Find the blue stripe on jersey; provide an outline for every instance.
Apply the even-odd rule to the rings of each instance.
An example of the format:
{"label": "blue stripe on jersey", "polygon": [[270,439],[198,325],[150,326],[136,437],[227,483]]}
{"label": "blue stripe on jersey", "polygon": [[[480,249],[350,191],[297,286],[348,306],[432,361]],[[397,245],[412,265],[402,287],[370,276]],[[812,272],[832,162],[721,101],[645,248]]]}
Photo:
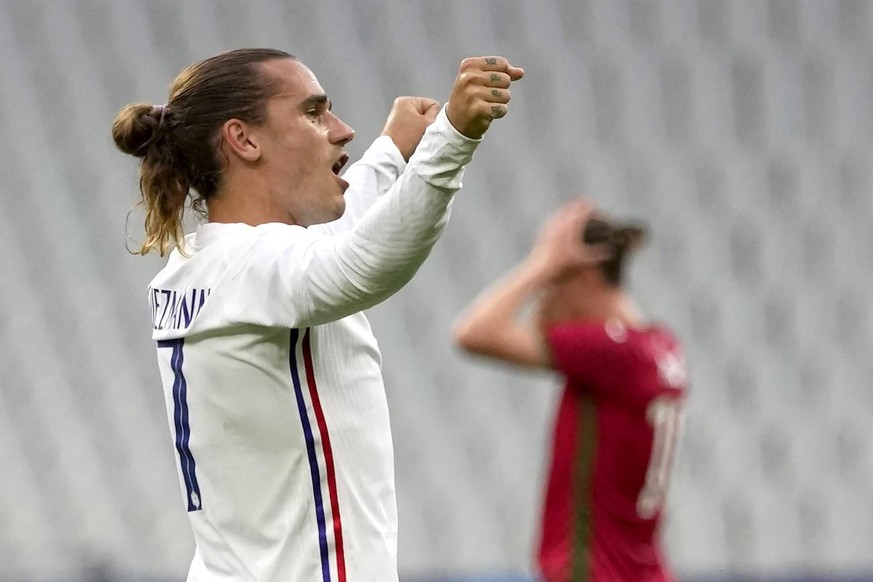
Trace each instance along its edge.
{"label": "blue stripe on jersey", "polygon": [[300,375],[296,353],[297,343],[300,337],[299,329],[292,329],[289,358],[291,375],[296,396],[297,403],[305,438],[313,488],[321,557],[323,582],[330,582],[330,569],[322,491],[320,473],[312,428],[308,415],[300,383]]}
{"label": "blue stripe on jersey", "polygon": [[174,374],[173,394],[174,404],[174,421],[176,436],[175,441],[187,494],[187,512],[202,510],[202,506],[199,487],[196,476],[196,464],[189,447],[190,432],[188,403],[187,402],[187,384],[182,368],[184,359],[183,354],[184,338],[158,341],[158,348],[171,347],[173,351],[171,357],[171,368]]}

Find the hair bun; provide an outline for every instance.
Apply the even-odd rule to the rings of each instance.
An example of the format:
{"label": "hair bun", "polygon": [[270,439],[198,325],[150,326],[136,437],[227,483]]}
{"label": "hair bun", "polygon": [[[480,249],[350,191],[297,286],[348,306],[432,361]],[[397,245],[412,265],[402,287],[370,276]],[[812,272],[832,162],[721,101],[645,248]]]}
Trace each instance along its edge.
{"label": "hair bun", "polygon": [[155,138],[161,125],[162,119],[165,112],[165,106],[157,106],[145,103],[138,103],[126,106],[117,116],[112,127],[112,134],[115,144],[122,152],[139,157],[145,157],[148,150],[148,146]]}

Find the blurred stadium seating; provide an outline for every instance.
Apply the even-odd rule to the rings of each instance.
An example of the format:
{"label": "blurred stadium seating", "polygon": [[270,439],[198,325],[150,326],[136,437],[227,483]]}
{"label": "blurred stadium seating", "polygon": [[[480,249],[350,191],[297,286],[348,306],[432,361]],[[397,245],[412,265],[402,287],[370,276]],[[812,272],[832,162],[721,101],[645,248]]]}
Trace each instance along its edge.
{"label": "blurred stadium seating", "polygon": [[[377,134],[395,95],[422,94],[445,100],[461,57],[501,53],[528,71],[514,90],[510,116],[493,129],[470,167],[448,231],[416,280],[370,316],[383,350],[395,438],[400,519],[400,566],[405,580],[519,582],[529,578],[555,384],[550,376],[523,374],[461,357],[450,344],[449,322],[474,293],[523,254],[540,221],[563,200],[582,192],[612,213],[646,219],[653,228],[653,242],[633,271],[632,286],[648,314],[673,325],[687,343],[694,387],[681,460],[674,479],[667,536],[674,563],[685,580],[873,580],[873,191],[873,4],[862,0],[357,0],[280,1],[184,0],[0,0],[0,330],[0,581],[158,582],[183,579],[193,546],[182,506],[147,319],[145,286],[162,261],[125,252],[125,216],[136,199],[136,167],[114,149],[108,131],[115,113],[129,101],[165,102],[167,84],[183,66],[225,49],[269,45],[295,53],[318,74],[338,113],[359,132],[350,149],[358,156]],[[134,212],[130,236],[141,234]]]}

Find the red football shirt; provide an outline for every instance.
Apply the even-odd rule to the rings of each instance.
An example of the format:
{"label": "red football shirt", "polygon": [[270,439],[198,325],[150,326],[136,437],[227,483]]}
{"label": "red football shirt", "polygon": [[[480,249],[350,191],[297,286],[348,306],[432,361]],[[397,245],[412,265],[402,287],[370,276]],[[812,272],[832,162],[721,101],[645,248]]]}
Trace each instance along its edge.
{"label": "red football shirt", "polygon": [[681,427],[681,406],[686,387],[685,361],[678,342],[668,330],[659,326],[632,328],[613,320],[603,323],[569,323],[552,326],[546,335],[556,369],[564,374],[566,383],[554,430],[552,465],[546,494],[539,559],[541,572],[546,582],[662,582],[675,580],[661,552],[658,529],[672,458]]}

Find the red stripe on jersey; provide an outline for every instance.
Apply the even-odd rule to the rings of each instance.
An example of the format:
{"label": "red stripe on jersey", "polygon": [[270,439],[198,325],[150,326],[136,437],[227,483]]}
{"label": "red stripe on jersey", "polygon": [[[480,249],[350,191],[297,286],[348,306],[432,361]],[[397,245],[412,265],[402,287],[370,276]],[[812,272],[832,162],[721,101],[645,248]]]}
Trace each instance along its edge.
{"label": "red stripe on jersey", "polygon": [[346,577],[343,542],[341,521],[334,462],[326,421],[318,396],[312,357],[310,339],[310,330],[307,329],[304,336],[302,348],[307,382],[319,431],[322,437],[322,444],[331,506],[336,552],[338,582],[346,582]]}
{"label": "red stripe on jersey", "polygon": [[591,566],[590,562],[592,533],[592,498],[591,494],[593,469],[595,460],[597,424],[597,407],[589,395],[580,395],[577,422],[577,434],[575,468],[573,478],[574,501],[575,507],[572,534],[573,535],[571,582],[585,582],[590,580]]}

